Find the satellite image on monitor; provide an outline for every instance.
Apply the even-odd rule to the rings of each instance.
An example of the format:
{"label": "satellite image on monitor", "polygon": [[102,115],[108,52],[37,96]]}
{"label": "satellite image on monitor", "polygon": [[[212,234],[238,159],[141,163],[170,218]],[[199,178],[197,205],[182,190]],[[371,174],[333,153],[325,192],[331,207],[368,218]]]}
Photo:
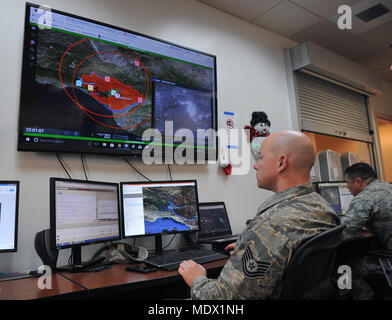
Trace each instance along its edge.
{"label": "satellite image on monitor", "polygon": [[145,222],[145,227],[146,233],[159,233],[165,230],[173,232],[174,231],[197,230],[198,226],[197,205],[196,196],[194,187],[188,186],[174,186],[172,187],[148,187],[143,189],[143,195]]}
{"label": "satellite image on monitor", "polygon": [[[133,134],[140,137],[146,128],[152,128],[154,119],[153,92],[152,80],[161,79],[183,86],[195,88],[205,88],[208,92],[208,103],[199,97],[201,112],[207,107],[211,108],[211,93],[213,86],[211,72],[213,70],[156,54],[110,43],[106,41],[90,39],[76,35],[55,30],[46,29],[37,31],[36,48],[35,77],[33,87],[28,91],[31,96],[28,113],[32,116],[27,117],[31,122],[25,126],[48,128],[75,129],[96,127],[100,130],[107,128],[109,133],[118,130],[122,133]],[[172,105],[182,109],[187,102],[184,96],[185,101],[177,101]],[[186,115],[190,118],[198,113],[188,108],[188,113],[181,112],[182,116]],[[172,114],[177,114],[178,109],[168,111]],[[156,107],[163,109],[157,100]],[[169,119],[171,115],[165,114]]]}

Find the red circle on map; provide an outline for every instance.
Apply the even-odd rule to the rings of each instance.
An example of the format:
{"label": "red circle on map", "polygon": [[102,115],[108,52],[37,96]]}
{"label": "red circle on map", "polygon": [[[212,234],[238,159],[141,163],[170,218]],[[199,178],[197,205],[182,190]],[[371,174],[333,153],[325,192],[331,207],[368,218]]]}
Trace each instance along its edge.
{"label": "red circle on map", "polygon": [[122,55],[128,58],[133,59],[129,56],[118,52],[102,52],[91,55],[81,61],[75,70],[73,74],[72,82],[72,88],[74,97],[71,96],[66,89],[62,80],[61,72],[61,68],[63,60],[65,56],[70,49],[76,45],[90,39],[84,39],[70,46],[64,53],[60,61],[59,68],[59,78],[64,90],[68,96],[89,118],[98,123],[104,126],[112,128],[121,129],[127,129],[134,128],[143,124],[150,120],[152,116],[149,117],[142,122],[136,125],[124,128],[122,127],[118,127],[110,126],[106,124],[100,122],[93,117],[88,114],[89,113],[99,116],[104,117],[112,118],[125,116],[131,114],[140,108],[145,103],[149,90],[149,82],[148,71],[139,59],[131,50],[127,49],[137,60],[142,67],[145,73],[147,80],[147,91],[143,99],[143,103],[140,104],[137,108],[132,111],[122,115],[115,116],[103,115],[95,113],[82,106],[81,105],[76,97],[74,87],[74,78],[77,71],[82,63],[94,56],[98,54],[109,53]]}
{"label": "red circle on map", "polygon": [[[117,117],[121,117],[132,113],[139,109],[144,103],[144,102],[140,104],[137,108],[130,112],[122,115],[117,115],[119,116],[111,115],[113,116],[99,114],[91,111],[81,105],[76,97],[74,87],[74,81],[75,75],[77,71],[83,63],[94,56],[98,55],[99,54],[118,54],[126,57],[132,59],[130,56],[120,53],[116,52],[104,51],[106,52],[101,52],[93,54],[87,57],[79,63],[79,64],[75,69],[73,74],[72,83],[71,81],[72,85],[73,94],[75,99],[75,103],[82,109],[92,114],[99,116],[113,118]],[[135,54],[136,58],[142,66],[144,70],[147,80],[147,91],[143,99],[145,101],[149,91],[149,78],[147,72],[147,71],[144,66],[137,57]]]}

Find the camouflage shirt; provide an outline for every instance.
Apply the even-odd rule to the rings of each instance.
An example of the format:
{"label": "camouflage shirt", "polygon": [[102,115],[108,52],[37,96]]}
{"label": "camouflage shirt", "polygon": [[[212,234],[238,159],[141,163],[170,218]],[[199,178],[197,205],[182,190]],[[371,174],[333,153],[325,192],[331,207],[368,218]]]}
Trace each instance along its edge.
{"label": "camouflage shirt", "polygon": [[330,205],[318,194],[314,192],[312,184],[306,184],[294,187],[274,195],[265,201],[259,208],[256,217],[250,221],[236,243],[233,254],[222,270],[218,279],[209,279],[203,276],[197,277],[192,284],[191,295],[192,299],[279,299],[283,288],[282,276],[294,251],[304,239],[314,236],[319,233],[334,227],[339,224],[339,219]]}
{"label": "camouflage shirt", "polygon": [[362,227],[366,227],[371,230],[374,234],[378,236],[380,244],[392,251],[392,184],[382,182],[378,180],[374,180],[365,187],[363,191],[357,194],[351,202],[342,220],[346,227],[343,231],[344,238],[348,239],[354,237],[358,237],[362,231]]}

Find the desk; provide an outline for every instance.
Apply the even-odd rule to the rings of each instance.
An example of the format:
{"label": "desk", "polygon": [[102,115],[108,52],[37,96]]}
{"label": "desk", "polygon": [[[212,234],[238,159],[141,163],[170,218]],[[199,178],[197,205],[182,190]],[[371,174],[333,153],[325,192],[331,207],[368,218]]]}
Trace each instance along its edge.
{"label": "desk", "polygon": [[[189,297],[189,289],[181,277],[176,270],[172,271],[159,270],[149,273],[141,273],[125,271],[125,268],[129,265],[114,265],[109,268],[96,273],[63,273],[63,276],[73,281],[87,289],[89,298],[99,298],[103,297],[108,298],[146,299],[179,298]],[[207,277],[217,277],[228,259],[225,259],[208,263],[202,265],[207,269]]]}
{"label": "desk", "polygon": [[[110,299],[151,299],[174,298],[184,298],[189,296],[189,289],[177,271],[170,271],[158,270],[147,274],[124,271],[128,265],[113,265],[109,268],[98,272],[74,273],[58,273],[52,275],[52,289],[39,289],[37,284],[38,278],[29,278],[14,280],[0,282],[0,300],[10,300],[51,299],[97,299],[101,298]],[[217,277],[228,259],[224,259],[202,265],[207,269],[207,277]]]}
{"label": "desk", "polygon": [[27,300],[49,298],[57,297],[55,299],[60,299],[86,297],[87,295],[85,289],[63,277],[61,274],[54,274],[51,281],[52,289],[45,289],[43,290],[38,287],[38,278],[34,277],[21,279],[4,281],[0,282],[0,300]]}

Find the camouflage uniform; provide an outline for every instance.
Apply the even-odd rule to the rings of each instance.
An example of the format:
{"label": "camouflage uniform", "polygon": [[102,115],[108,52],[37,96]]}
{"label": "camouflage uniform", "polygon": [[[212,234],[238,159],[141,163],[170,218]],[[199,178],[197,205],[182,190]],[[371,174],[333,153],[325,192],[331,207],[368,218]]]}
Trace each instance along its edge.
{"label": "camouflage uniform", "polygon": [[346,227],[343,231],[343,235],[347,239],[360,236],[363,227],[365,226],[372,231],[373,234],[377,235],[382,246],[392,251],[392,184],[375,180],[367,185],[362,192],[358,193],[351,202],[342,220]]}
{"label": "camouflage uniform", "polygon": [[254,219],[250,220],[245,229],[236,243],[233,254],[222,270],[218,279],[209,279],[203,276],[197,277],[193,282],[191,292],[192,299],[279,299],[283,288],[282,276],[294,251],[305,238],[314,236],[339,224],[339,219],[330,205],[318,194],[314,192],[312,184],[305,184],[300,186],[293,187],[276,194],[263,203],[258,209],[258,213]]}
{"label": "camouflage uniform", "polygon": [[[362,227],[367,227],[376,236],[383,247],[392,250],[392,185],[378,180],[374,180],[366,186],[364,190],[356,195],[350,204],[345,215],[341,220],[346,226],[343,233],[345,239],[355,238],[359,237],[362,232]],[[348,265],[352,268],[352,289],[351,293],[354,299],[367,300],[374,298],[374,292],[372,288],[366,280],[370,276],[378,276],[383,278],[384,274],[376,256],[368,255],[365,254],[347,257],[344,263]]]}

